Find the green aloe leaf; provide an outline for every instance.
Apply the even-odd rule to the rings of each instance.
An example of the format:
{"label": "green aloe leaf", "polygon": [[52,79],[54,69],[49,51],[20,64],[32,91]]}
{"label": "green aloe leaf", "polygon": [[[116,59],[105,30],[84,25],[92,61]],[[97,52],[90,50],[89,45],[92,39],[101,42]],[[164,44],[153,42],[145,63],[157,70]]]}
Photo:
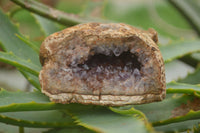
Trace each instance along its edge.
{"label": "green aloe leaf", "polygon": [[188,22],[193,28],[197,33],[200,37],[200,14],[199,16],[200,9],[199,9],[200,7],[198,3],[196,2],[198,1],[193,1],[181,0],[183,1],[175,0],[169,0],[170,3],[176,8],[178,9],[176,10],[180,10],[179,11],[185,18]]}
{"label": "green aloe leaf", "polygon": [[[115,125],[119,125],[126,121],[129,123],[125,124],[125,127],[131,130],[133,128],[128,126],[136,121],[128,117],[127,118],[127,114],[122,115],[123,114],[119,112],[121,115],[115,113],[111,112],[107,108],[98,106],[88,106],[76,104],[70,104],[66,105],[49,102],[48,97],[43,94],[39,92],[10,92],[2,90],[0,94],[0,112],[27,111],[51,110],[58,109],[65,109],[68,113],[72,114],[74,119],[81,125],[96,131],[99,130],[103,131],[112,130],[107,127],[109,124],[104,125],[103,121],[111,121],[111,128]],[[147,117],[149,121],[155,123],[159,121],[164,121],[169,119],[173,116],[172,112],[174,110],[182,105],[194,103],[197,103],[193,101],[199,99],[192,96],[186,95],[185,96],[173,97],[168,98],[161,102],[153,103],[142,105],[135,105],[134,108],[143,112]],[[167,85],[170,89],[170,86],[176,89],[182,88],[186,90],[191,88],[197,92],[199,86],[191,85],[185,86],[181,84],[176,83],[172,83]],[[195,114],[193,113],[183,119],[177,118],[173,121],[177,123],[184,121],[189,120],[197,120],[199,113]],[[142,117],[138,117],[138,112],[132,112],[133,117],[135,115],[137,116],[132,118],[141,120]],[[197,107],[195,106],[186,106],[190,110],[186,110],[187,112],[192,109],[188,107]],[[161,123],[163,124],[158,126],[162,126],[166,123]],[[176,116],[176,111],[173,115]],[[125,108],[132,107],[132,106],[125,107]],[[115,118],[120,120],[118,122]],[[142,127],[145,125],[141,126]],[[174,130],[176,129],[171,129]]]}
{"label": "green aloe leaf", "polygon": [[[0,121],[15,125],[33,127],[48,127],[52,126],[55,127],[59,127],[66,126],[66,124],[55,124],[57,123],[51,124],[52,123],[40,125],[40,121],[42,122],[42,120],[39,118],[40,114],[35,118],[29,118],[35,116],[30,113],[26,112],[20,113],[15,113],[15,111],[37,111],[35,115],[39,112],[43,110],[49,110],[62,109],[62,113],[66,114],[68,116],[69,114],[73,116],[72,118],[75,119],[77,124],[85,127],[95,131],[108,132],[117,132],[126,131],[128,132],[133,131],[144,132],[148,132],[149,130],[145,125],[142,119],[138,118],[139,117],[134,117],[134,113],[132,116],[118,114],[113,112],[105,107],[97,106],[93,106],[77,104],[68,104],[66,105],[49,102],[48,97],[43,94],[39,92],[20,92],[22,91],[14,92],[9,92],[1,89],[0,94],[0,112],[2,112],[0,116]],[[48,115],[49,119],[53,119],[57,115]],[[43,121],[45,123],[51,121]],[[35,119],[35,121],[33,122],[30,121]]]}
{"label": "green aloe leaf", "polygon": [[50,102],[47,96],[46,96],[40,92],[38,91],[31,92],[15,91],[16,92],[9,91],[2,89],[1,88],[0,95],[0,106],[3,107],[1,106],[6,106],[10,104],[21,103],[27,103],[35,101],[35,102],[40,103],[48,103]]}
{"label": "green aloe leaf", "polygon": [[[73,121],[69,115],[63,114],[61,110],[60,112],[58,109],[63,109],[67,106],[50,102],[49,101],[48,97],[41,93],[37,91],[35,92],[24,92],[20,91],[16,92],[10,92],[5,90],[1,90],[0,93],[0,112],[2,112],[0,115],[0,120],[1,122],[19,126],[32,127],[64,127],[73,125]],[[28,112],[15,112],[17,111],[30,111]],[[48,111],[43,111],[43,110],[47,110]],[[3,113],[3,112],[7,112],[7,113]]]}
{"label": "green aloe leaf", "polygon": [[200,50],[200,40],[195,40],[193,41],[181,41],[176,43],[165,45],[163,45],[159,47],[160,49],[165,62],[166,63],[178,58],[183,57],[185,55],[187,55],[195,52],[199,52]]}
{"label": "green aloe leaf", "polygon": [[72,116],[67,115],[62,113],[62,111],[56,110],[53,110],[49,111],[37,111],[21,112],[3,113],[0,114],[0,122],[6,123],[18,126],[25,127],[39,127],[44,128],[49,127],[47,128],[56,127],[62,127],[73,126],[74,124],[74,120],[70,117]]}
{"label": "green aloe leaf", "polygon": [[[31,83],[38,89],[40,88],[39,82],[37,78],[33,75],[38,75],[39,71],[40,71],[41,67],[39,60],[37,44],[36,46],[32,46],[34,45],[26,42],[28,41],[24,38],[18,38],[19,36],[22,37],[22,35],[18,32],[17,28],[13,25],[5,14],[0,10],[0,35],[0,41],[1,46],[4,50],[5,51],[9,53],[2,53],[1,56],[2,60],[0,61],[4,61],[6,63],[10,63],[10,64],[15,66],[18,67],[23,74],[28,80]],[[11,53],[13,53],[13,55],[8,55]],[[17,34],[18,36],[18,37],[16,36]]]}
{"label": "green aloe leaf", "polygon": [[40,92],[37,91],[33,92],[24,92],[20,91],[14,92],[10,92],[3,89],[0,92],[0,112],[7,112],[24,111],[31,111],[36,110],[34,111],[41,110],[50,110],[55,109],[64,108],[62,104],[56,104],[49,101],[49,98]]}
{"label": "green aloe leaf", "polygon": [[[167,94],[167,98],[160,102],[151,103],[147,104],[139,105],[133,105],[122,107],[118,107],[117,109],[125,113],[130,113],[130,110],[134,107],[135,109],[140,111],[144,113],[147,118],[149,122],[151,122],[157,131],[165,131],[169,132],[176,131],[184,131],[188,129],[192,129],[194,125],[198,125],[200,121],[200,98],[199,96],[200,86],[198,85],[185,84],[181,83],[172,82],[167,84],[167,93],[174,93],[174,95],[170,94]],[[181,93],[185,95],[179,95],[176,93]]]}
{"label": "green aloe leaf", "polygon": [[39,54],[39,53],[40,47],[39,49],[38,45],[32,43],[27,39],[24,37],[17,34],[16,35],[17,37],[29,46],[36,52]]}
{"label": "green aloe leaf", "polygon": [[39,111],[50,110],[63,109],[67,109],[67,110],[71,108],[76,109],[74,108],[80,109],[78,108],[82,106],[79,104],[57,104],[49,101],[49,97],[45,95],[38,91],[32,92],[26,92],[20,91],[12,92],[1,89],[0,94],[0,112],[8,112],[27,111]]}
{"label": "green aloe leaf", "polygon": [[171,82],[167,84],[167,91],[168,95],[170,93],[181,93],[194,95],[200,98],[200,85],[196,85],[181,83]]}
{"label": "green aloe leaf", "polygon": [[119,2],[113,1],[108,1],[106,6],[105,7],[104,14],[107,19],[110,19],[118,22],[122,22],[133,25],[134,26],[140,27],[144,29],[153,28],[163,37],[170,37],[170,39],[177,39],[181,37],[195,36],[194,32],[192,31],[190,26],[187,22],[182,15],[180,15],[178,11],[165,1],[155,1],[155,0],[148,3],[144,2],[140,2],[130,1],[125,3],[122,1],[117,1]]}
{"label": "green aloe leaf", "polygon": [[41,28],[41,29],[45,35],[45,36],[49,36],[51,34],[60,30],[58,27],[58,25],[56,25],[56,23],[46,18],[40,16],[36,14],[33,14],[34,18],[35,18],[37,23],[38,23]]}
{"label": "green aloe leaf", "polygon": [[172,110],[173,110],[177,107],[181,106],[182,104],[186,104],[188,100],[192,100],[193,98],[192,96],[188,96],[184,95],[186,96],[172,97],[168,98],[164,100],[161,102],[157,102],[148,104],[140,105],[132,105],[124,107],[119,107],[119,109],[126,110],[124,111],[129,110],[133,107],[138,110],[142,111],[146,116],[150,122],[155,122],[165,120],[170,118],[173,114],[172,115]]}
{"label": "green aloe leaf", "polygon": [[94,133],[96,132],[92,131],[80,126],[76,126],[69,128],[70,127],[66,128],[58,128],[49,130],[43,133],[69,133],[67,132],[72,133]]}
{"label": "green aloe leaf", "polygon": [[18,133],[19,127],[6,124],[2,123],[0,123],[0,133]]}
{"label": "green aloe leaf", "polygon": [[39,90],[41,90],[41,86],[40,85],[38,76],[36,76],[30,73],[24,72],[23,70],[19,69],[20,71],[29,82],[30,83],[36,88]]}
{"label": "green aloe leaf", "polygon": [[[193,127],[193,125],[197,125],[200,121],[200,117],[199,104],[198,104],[200,100],[199,98],[196,98],[190,95],[184,95],[182,96],[171,96],[167,98],[161,102],[149,103],[151,104],[137,105],[131,106],[121,107],[122,110],[128,110],[133,107],[138,110],[142,111],[146,116],[150,122],[152,122],[153,125],[157,131],[182,131]],[[188,125],[186,127],[185,125],[185,121]],[[192,110],[196,110],[194,112],[190,111]],[[175,125],[177,125],[178,126],[173,126],[172,123]]]}
{"label": "green aloe leaf", "polygon": [[179,81],[177,82],[185,83],[196,84],[200,84],[200,67],[199,67],[194,71],[196,72],[190,73],[184,78],[182,79],[177,80]]}
{"label": "green aloe leaf", "polygon": [[[77,104],[70,104],[66,105],[49,102],[48,97],[43,94],[39,92],[10,92],[2,90],[0,94],[0,111],[3,112],[26,111],[36,111],[60,109],[65,109],[66,114],[71,114],[78,124],[95,131],[107,131],[116,129],[117,130],[121,130],[116,128],[119,127],[121,123],[124,127],[130,131],[134,126],[132,125],[138,125],[134,128],[137,129],[138,127],[138,131],[142,130],[149,130],[144,124],[144,117],[138,117],[138,112],[132,112],[132,115],[129,110],[133,106],[127,106],[122,108],[126,113],[129,109],[128,114],[124,113],[116,112],[115,113],[111,111],[105,107],[97,106],[89,106]],[[159,126],[163,126],[168,124],[170,119],[174,117],[176,118],[171,120],[177,123],[189,120],[196,120],[200,115],[198,112],[198,108],[196,109],[197,106],[191,103],[199,103],[197,98],[193,96],[189,95],[183,95],[185,96],[169,97],[161,102],[153,103],[142,105],[135,105],[134,108],[143,112],[147,117],[150,122],[153,122],[154,126],[159,127],[155,124],[162,122]],[[185,86],[181,84],[176,83],[167,85],[170,89],[170,86],[176,89],[182,88],[186,90],[191,88],[197,92],[199,86],[191,85]],[[179,107],[181,112],[183,111],[181,107],[186,104],[186,115],[190,110],[196,110],[195,113],[191,113],[183,117],[177,116],[177,110]],[[25,121],[24,124],[28,126],[33,126],[29,122]],[[6,119],[11,119],[12,117],[6,115]],[[179,126],[180,130],[185,129],[185,127]],[[14,124],[16,122],[14,121],[8,121]],[[179,114],[184,116],[185,114],[178,113]],[[177,129],[170,129],[175,131]]]}
{"label": "green aloe leaf", "polygon": [[189,128],[191,131],[191,133],[193,133],[193,130],[191,130],[195,127],[198,127],[199,125],[200,119],[196,120],[190,120],[182,122],[167,124],[168,125],[159,126],[155,127],[155,130],[167,133],[177,132],[188,131]]}
{"label": "green aloe leaf", "polygon": [[23,70],[24,71],[26,71],[33,74],[37,76],[38,75],[41,68],[41,67],[34,64],[29,60],[25,60],[16,56],[11,52],[8,53],[4,52],[0,52],[0,61],[1,61],[14,66]]}
{"label": "green aloe leaf", "polygon": [[0,29],[0,41],[2,45],[2,48],[7,52],[11,52],[16,56],[26,60],[30,60],[33,63],[39,66],[40,66],[38,54],[30,47],[23,41],[19,39],[16,35],[21,35],[18,31],[16,27],[12,24],[7,16],[3,14],[4,13],[0,10]]}
{"label": "green aloe leaf", "polygon": [[138,132],[142,133],[153,132],[151,128],[146,125],[145,124],[143,120],[138,117],[137,118],[137,114],[128,115],[124,115],[117,113],[114,112],[105,107],[97,106],[83,106],[78,108],[81,108],[78,110],[75,108],[69,109],[69,111],[68,113],[72,114],[73,118],[75,119],[77,124],[85,127],[91,130],[98,132],[115,133],[119,133],[124,132],[122,133]]}

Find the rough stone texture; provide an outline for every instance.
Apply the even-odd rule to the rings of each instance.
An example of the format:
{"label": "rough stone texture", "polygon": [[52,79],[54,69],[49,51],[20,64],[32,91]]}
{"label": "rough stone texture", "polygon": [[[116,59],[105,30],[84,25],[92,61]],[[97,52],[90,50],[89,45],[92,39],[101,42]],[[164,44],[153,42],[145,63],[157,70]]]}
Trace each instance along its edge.
{"label": "rough stone texture", "polygon": [[120,106],[130,104],[139,104],[162,100],[165,96],[166,92],[165,73],[163,60],[157,45],[158,40],[156,31],[152,29],[146,31],[138,29],[122,23],[117,24],[115,23],[108,24],[96,23],[88,23],[75,26],[53,34],[46,38],[44,42],[42,43],[40,51],[40,60],[43,67],[40,73],[39,78],[43,93],[50,97],[50,100],[59,103],[71,103],[94,104],[99,105]]}

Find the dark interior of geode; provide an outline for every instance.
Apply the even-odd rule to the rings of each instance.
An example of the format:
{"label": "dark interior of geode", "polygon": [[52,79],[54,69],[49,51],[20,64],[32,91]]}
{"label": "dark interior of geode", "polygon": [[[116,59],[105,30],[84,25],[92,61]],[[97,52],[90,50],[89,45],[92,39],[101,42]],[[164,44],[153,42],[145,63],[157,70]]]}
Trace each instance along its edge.
{"label": "dark interior of geode", "polygon": [[83,64],[79,64],[77,68],[75,69],[79,69],[78,74],[79,72],[79,77],[84,80],[86,80],[88,76],[97,78],[97,80],[101,82],[103,79],[107,79],[108,80],[113,78],[114,77],[118,77],[119,80],[127,80],[125,79],[130,78],[131,75],[138,74],[141,68],[141,65],[139,61],[137,60],[138,58],[136,55],[132,54],[129,52],[123,52],[121,55],[117,56],[114,55],[114,54],[110,56],[107,56],[103,54],[96,54],[92,56],[90,56],[88,60]]}
{"label": "dark interior of geode", "polygon": [[119,47],[112,48],[108,47],[101,48],[101,50],[98,49],[100,48],[93,49],[94,53],[94,54],[88,56],[88,58],[85,62],[81,64],[77,64],[76,66],[71,67],[73,72],[74,76],[80,79],[87,84],[91,84],[91,80],[95,83],[91,86],[96,88],[100,87],[100,89],[103,85],[103,82],[107,82],[111,85],[116,85],[121,82],[125,82],[126,80],[131,79],[130,81],[125,84],[125,87],[130,87],[138,80],[140,80],[142,74],[141,73],[142,63],[138,61],[139,57],[135,54],[130,52],[130,50],[119,46]]}

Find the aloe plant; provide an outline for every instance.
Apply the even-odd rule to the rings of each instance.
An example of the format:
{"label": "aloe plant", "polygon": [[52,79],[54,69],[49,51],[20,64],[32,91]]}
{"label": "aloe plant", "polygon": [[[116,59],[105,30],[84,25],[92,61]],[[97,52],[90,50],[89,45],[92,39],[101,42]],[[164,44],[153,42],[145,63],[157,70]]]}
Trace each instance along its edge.
{"label": "aloe plant", "polygon": [[[167,83],[167,95],[166,99],[160,102],[140,105],[132,105],[121,107],[108,107],[91,105],[71,104],[57,104],[50,101],[48,97],[41,93],[41,90],[38,78],[39,71],[41,70],[41,66],[39,62],[39,45],[31,41],[20,33],[17,26],[11,22],[11,15],[7,15],[0,9],[0,45],[3,50],[0,54],[0,61],[11,65],[15,66],[36,89],[32,92],[16,91],[12,92],[1,88],[0,93],[0,132],[18,132],[22,133],[28,131],[25,129],[33,128],[37,128],[47,133],[66,132],[83,132],[87,133],[91,132],[120,133],[134,133],[132,132],[141,133],[170,132],[175,132],[190,131],[199,132],[200,112],[200,84],[199,67],[197,67],[195,72],[182,79]],[[90,6],[86,2],[86,8],[92,8],[86,10],[86,13],[82,13],[80,16],[65,13],[32,0],[11,0],[16,4],[21,6],[21,10],[27,9],[37,22],[45,36],[62,29],[61,27],[70,26],[80,23],[94,21],[108,22],[118,21],[126,22],[134,25],[134,22],[132,23],[128,20],[123,19],[119,20],[112,18],[106,20],[98,18],[91,18],[84,14],[86,14],[100,4]],[[192,39],[176,40],[178,38],[157,27],[163,36],[168,35],[173,38],[169,44],[159,46],[166,64],[173,61],[200,51],[200,41],[198,38]],[[194,17],[187,17],[191,23],[194,21],[196,28],[200,26],[196,20],[199,16]],[[188,27],[187,20],[182,19],[183,23]],[[180,10],[190,16],[191,14],[185,10]],[[181,4],[174,2],[177,6],[182,6]],[[109,7],[109,1],[107,5],[101,4],[101,5]],[[64,26],[57,25],[57,23],[66,25]],[[199,59],[195,59],[196,63],[198,64]],[[174,8],[175,13],[180,15]],[[140,22],[145,24],[145,22]]]}

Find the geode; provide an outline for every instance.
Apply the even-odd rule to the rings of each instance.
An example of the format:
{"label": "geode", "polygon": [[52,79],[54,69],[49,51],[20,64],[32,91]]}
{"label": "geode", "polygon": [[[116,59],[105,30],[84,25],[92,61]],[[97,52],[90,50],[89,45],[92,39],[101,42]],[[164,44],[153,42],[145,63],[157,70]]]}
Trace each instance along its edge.
{"label": "geode", "polygon": [[156,31],[152,29],[146,31],[121,23],[112,23],[108,24],[100,23],[87,23],[74,26],[53,34],[46,38],[44,42],[42,43],[40,51],[40,61],[43,66],[42,70],[40,72],[39,78],[43,93],[50,97],[50,100],[57,103],[72,103],[93,104],[98,105],[121,106],[131,104],[139,104],[157,101],[164,99],[166,92],[165,73],[163,59],[157,45],[158,40]]}

